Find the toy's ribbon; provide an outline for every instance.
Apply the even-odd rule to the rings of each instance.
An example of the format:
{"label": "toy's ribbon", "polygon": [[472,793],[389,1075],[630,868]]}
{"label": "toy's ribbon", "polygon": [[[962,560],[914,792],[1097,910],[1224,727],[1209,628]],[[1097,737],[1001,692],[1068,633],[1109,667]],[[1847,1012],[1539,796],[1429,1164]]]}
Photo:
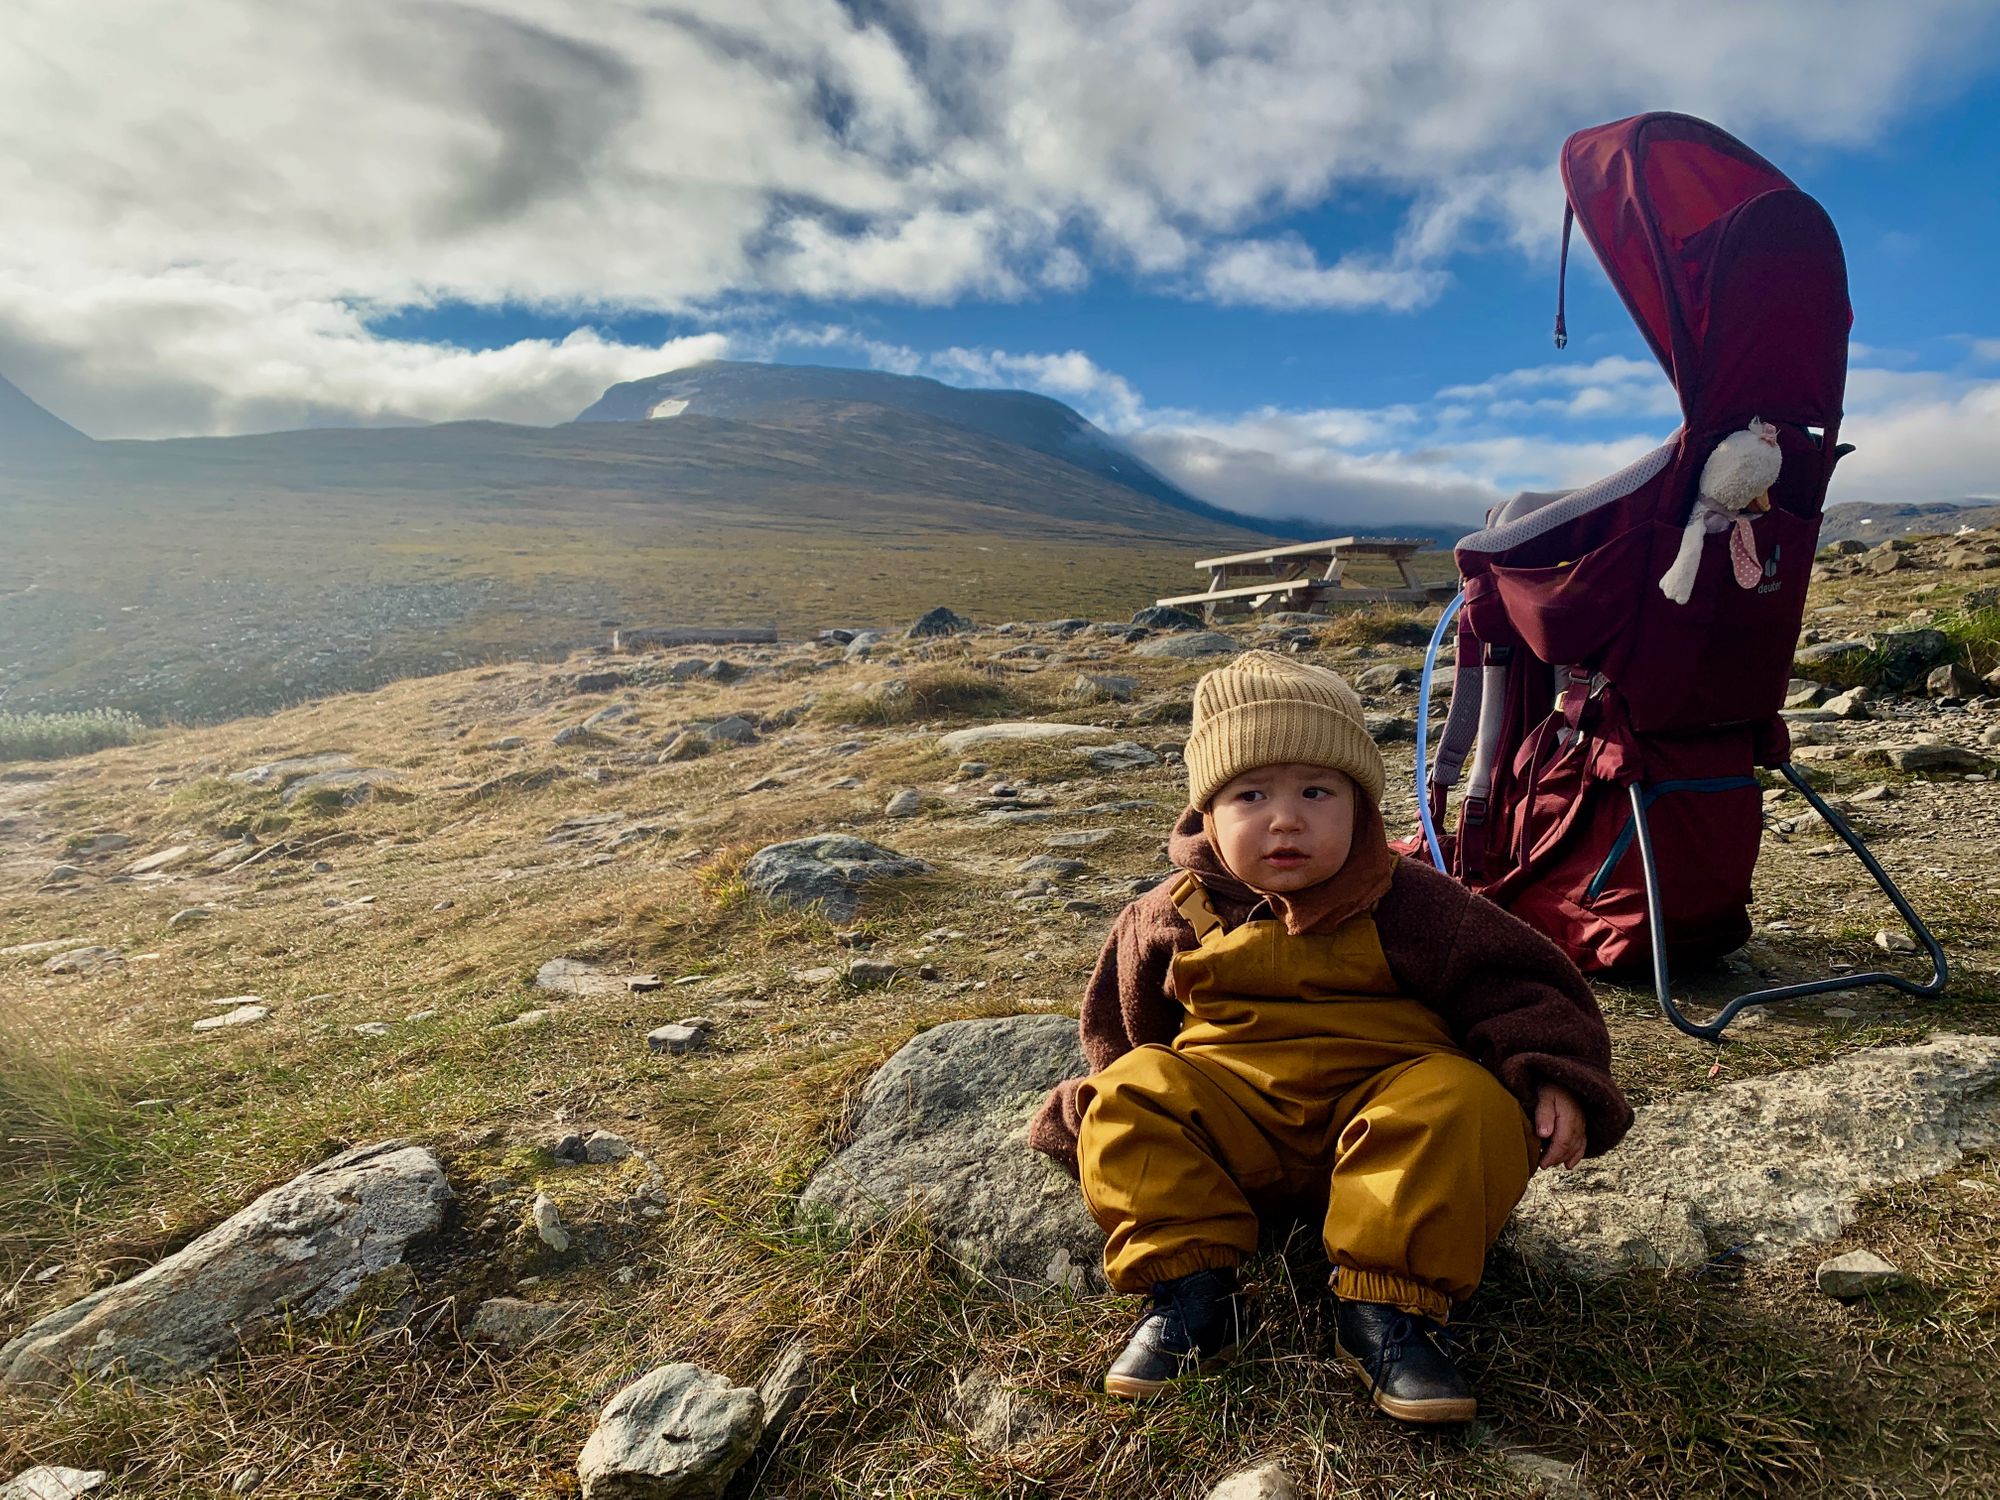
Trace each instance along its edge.
{"label": "toy's ribbon", "polygon": [[1762,580],[1762,565],[1758,557],[1750,516],[1738,515],[1735,519],[1729,543],[1729,549],[1735,580],[1743,589],[1754,589]]}

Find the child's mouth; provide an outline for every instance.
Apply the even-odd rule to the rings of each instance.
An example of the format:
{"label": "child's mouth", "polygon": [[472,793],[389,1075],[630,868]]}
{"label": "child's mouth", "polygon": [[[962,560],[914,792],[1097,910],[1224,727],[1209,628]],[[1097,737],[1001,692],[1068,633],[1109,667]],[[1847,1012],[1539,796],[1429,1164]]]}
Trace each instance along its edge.
{"label": "child's mouth", "polygon": [[1264,856],[1264,863],[1282,868],[1292,868],[1308,862],[1308,856],[1297,848],[1286,847],[1272,851]]}

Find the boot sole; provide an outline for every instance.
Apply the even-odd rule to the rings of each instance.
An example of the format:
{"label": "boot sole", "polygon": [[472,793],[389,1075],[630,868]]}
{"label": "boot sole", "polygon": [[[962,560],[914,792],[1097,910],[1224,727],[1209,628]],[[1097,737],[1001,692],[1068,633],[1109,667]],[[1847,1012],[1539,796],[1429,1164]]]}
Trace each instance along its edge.
{"label": "boot sole", "polygon": [[1363,1361],[1345,1349],[1335,1336],[1335,1348],[1339,1361],[1353,1374],[1376,1407],[1395,1420],[1418,1425],[1460,1424],[1471,1421],[1477,1414],[1477,1401],[1474,1397],[1412,1401],[1390,1396],[1378,1390]]}
{"label": "boot sole", "polygon": [[1207,1373],[1229,1363],[1241,1347],[1240,1342],[1190,1365],[1179,1374],[1159,1380],[1148,1380],[1138,1377],[1107,1373],[1102,1386],[1106,1394],[1127,1399],[1148,1399],[1201,1374]]}

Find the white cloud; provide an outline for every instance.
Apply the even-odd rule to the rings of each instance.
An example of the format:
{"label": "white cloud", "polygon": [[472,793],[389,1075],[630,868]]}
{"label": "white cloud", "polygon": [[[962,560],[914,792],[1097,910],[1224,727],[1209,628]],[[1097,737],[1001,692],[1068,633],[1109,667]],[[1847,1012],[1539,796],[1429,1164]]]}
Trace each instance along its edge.
{"label": "white cloud", "polygon": [[1432,302],[1442,291],[1448,279],[1443,272],[1419,267],[1377,264],[1358,257],[1346,257],[1332,266],[1322,266],[1310,246],[1294,235],[1280,238],[1237,242],[1220,247],[1203,268],[1199,283],[1212,300],[1224,305],[1254,305],[1274,308],[1348,310],[1377,307],[1407,312]]}
{"label": "white cloud", "polygon": [[[263,420],[235,388],[195,389],[199,372],[164,355],[134,374],[138,345],[171,325],[172,279],[184,273],[243,290],[238,316],[278,318],[294,338],[271,361],[320,371],[352,360],[347,344],[366,337],[325,312],[459,301],[576,310],[725,311],[741,298],[947,301],[1076,289],[1107,270],[1145,287],[1294,309],[1418,308],[1469,244],[1546,249],[1559,217],[1550,163],[1563,132],[1667,99],[1763,142],[1865,143],[1913,100],[1934,101],[1990,54],[1990,0],[1685,0],[1664,25],[1654,0],[1355,0],[1339,6],[1205,0],[8,0],[9,45],[0,51],[0,276],[18,291],[0,308],[0,359],[49,364],[53,348],[20,306],[73,298],[77,285],[127,286],[161,321],[97,327],[104,342],[74,364],[127,370],[122,430],[157,430],[181,413],[214,423]],[[1389,243],[1309,246],[1276,227],[1357,185],[1410,203]],[[357,398],[337,382],[289,398],[320,402],[328,419]],[[410,397],[368,398],[357,418]]]}
{"label": "white cloud", "polygon": [[2000,381],[1954,382],[1939,376],[1878,371],[1856,371],[1850,379],[1848,407],[1840,437],[1856,446],[1836,470],[1830,496],[1831,501],[1919,502],[2000,496]]}
{"label": "white cloud", "polygon": [[129,276],[67,288],[54,299],[16,279],[0,276],[0,364],[36,399],[91,435],[143,437],[199,432],[247,432],[316,425],[393,424],[479,418],[544,425],[569,420],[613,383],[724,355],[728,337],[714,332],[648,346],[611,342],[587,327],[558,340],[528,339],[495,349],[473,350],[379,335],[355,306],[221,281],[192,270],[157,276]]}

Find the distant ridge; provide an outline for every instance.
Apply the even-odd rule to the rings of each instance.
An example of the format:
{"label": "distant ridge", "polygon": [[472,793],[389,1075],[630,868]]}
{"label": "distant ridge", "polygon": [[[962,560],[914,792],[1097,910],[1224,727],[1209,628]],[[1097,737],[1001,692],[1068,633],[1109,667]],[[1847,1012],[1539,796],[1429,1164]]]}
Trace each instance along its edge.
{"label": "distant ridge", "polygon": [[0,376],[0,458],[13,451],[44,451],[82,447],[93,442],[88,436],[40,406],[4,376]]}
{"label": "distant ridge", "polygon": [[2000,498],[1969,498],[1956,501],[1907,503],[1851,502],[1826,506],[1819,539],[1822,544],[1848,540],[1877,541],[1891,536],[1949,534],[1964,528],[1975,529],[2000,524]]}
{"label": "distant ridge", "polygon": [[773,420],[792,410],[850,404],[880,406],[933,418],[1058,460],[1178,510],[1214,522],[1275,535],[1303,537],[1316,533],[1310,524],[1253,517],[1202,500],[1181,488],[1067,405],[1046,396],[1020,390],[959,388],[928,378],[842,367],[714,361],[612,386],[575,420],[580,423],[637,422],[686,414],[742,420]]}

